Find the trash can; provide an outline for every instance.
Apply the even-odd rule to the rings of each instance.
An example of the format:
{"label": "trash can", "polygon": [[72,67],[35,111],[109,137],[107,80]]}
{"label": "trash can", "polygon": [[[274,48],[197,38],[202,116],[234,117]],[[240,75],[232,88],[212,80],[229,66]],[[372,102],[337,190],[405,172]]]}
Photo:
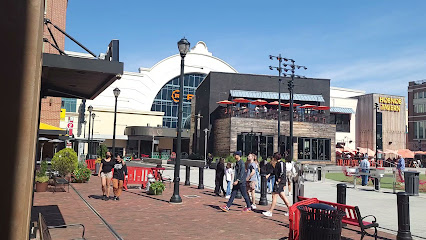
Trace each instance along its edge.
{"label": "trash can", "polygon": [[344,212],[337,209],[328,205],[319,203],[304,205],[297,207],[300,212],[299,233],[299,240],[314,240],[321,239],[334,240],[332,239],[341,240],[342,221],[342,217],[346,214]]}
{"label": "trash can", "polygon": [[321,181],[322,179],[322,168],[323,167],[319,166],[317,168],[317,173],[318,181]]}
{"label": "trash can", "polygon": [[405,188],[405,192],[411,196],[419,196],[419,172],[411,171],[405,171],[404,174]]}

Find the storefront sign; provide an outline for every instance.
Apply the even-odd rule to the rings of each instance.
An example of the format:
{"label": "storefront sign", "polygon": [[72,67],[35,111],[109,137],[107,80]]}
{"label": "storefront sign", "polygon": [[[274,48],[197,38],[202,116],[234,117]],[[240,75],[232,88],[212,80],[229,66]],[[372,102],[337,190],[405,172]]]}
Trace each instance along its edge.
{"label": "storefront sign", "polygon": [[379,97],[380,109],[381,111],[385,111],[400,112],[400,105],[402,104],[402,100],[401,98],[383,97]]}
{"label": "storefront sign", "polygon": [[[180,94],[180,90],[174,90],[172,93],[171,97],[174,102],[178,103],[179,101]],[[191,100],[194,96],[194,94],[187,94],[186,98],[187,100]]]}

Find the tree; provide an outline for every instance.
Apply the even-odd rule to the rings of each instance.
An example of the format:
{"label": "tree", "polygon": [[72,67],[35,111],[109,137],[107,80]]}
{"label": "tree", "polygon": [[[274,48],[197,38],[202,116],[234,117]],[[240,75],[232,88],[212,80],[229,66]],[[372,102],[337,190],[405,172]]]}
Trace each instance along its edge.
{"label": "tree", "polygon": [[51,162],[52,166],[53,169],[57,171],[63,176],[73,172],[77,168],[78,164],[78,159],[77,154],[73,149],[69,148],[64,148],[55,154]]}
{"label": "tree", "polygon": [[108,152],[109,151],[106,145],[104,144],[100,144],[97,150],[97,154],[100,159],[105,159],[106,157],[106,152]]}

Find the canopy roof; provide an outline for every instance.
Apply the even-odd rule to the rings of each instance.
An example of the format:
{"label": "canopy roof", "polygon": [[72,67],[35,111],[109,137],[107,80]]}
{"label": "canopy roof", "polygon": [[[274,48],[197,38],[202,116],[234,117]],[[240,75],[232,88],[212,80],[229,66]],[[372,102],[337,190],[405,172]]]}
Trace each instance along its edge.
{"label": "canopy roof", "polygon": [[[277,100],[279,95],[278,92],[263,92],[257,91],[235,90],[230,90],[230,93],[232,97],[246,98],[257,99],[270,99]],[[319,102],[325,102],[325,101],[322,95],[299,94],[294,94],[294,100],[302,101]],[[290,98],[289,93],[281,93],[281,100],[290,100]]]}

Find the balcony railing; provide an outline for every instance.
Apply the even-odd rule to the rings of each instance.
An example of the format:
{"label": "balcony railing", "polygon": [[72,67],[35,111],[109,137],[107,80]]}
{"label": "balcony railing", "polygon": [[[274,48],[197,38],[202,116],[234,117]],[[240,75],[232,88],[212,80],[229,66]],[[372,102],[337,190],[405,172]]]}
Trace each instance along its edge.
{"label": "balcony railing", "polygon": [[[261,119],[270,120],[278,120],[278,110],[274,109],[270,109],[258,111],[253,110],[248,108],[239,110],[233,109],[222,109],[220,116],[222,118],[232,117],[245,118]],[[327,123],[329,123],[329,116],[322,111],[314,110],[302,111],[298,110],[293,113],[293,120],[299,122]],[[281,111],[281,121],[290,121],[289,110],[285,111]]]}

